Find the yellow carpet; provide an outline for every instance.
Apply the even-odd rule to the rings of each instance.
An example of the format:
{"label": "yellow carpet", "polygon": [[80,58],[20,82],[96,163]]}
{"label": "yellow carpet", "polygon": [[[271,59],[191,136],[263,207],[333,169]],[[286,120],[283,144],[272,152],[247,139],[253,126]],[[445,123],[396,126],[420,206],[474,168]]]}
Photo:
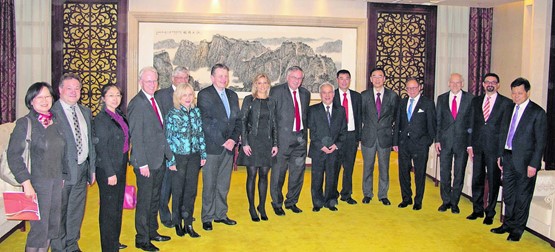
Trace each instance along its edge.
{"label": "yellow carpet", "polygon": [[[267,205],[269,221],[255,223],[250,220],[245,190],[246,170],[241,168],[232,174],[232,182],[228,200],[230,208],[229,217],[238,221],[236,226],[213,223],[214,231],[203,231],[201,221],[194,222],[194,227],[201,237],[196,239],[176,236],[174,229],[160,228],[159,233],[172,236],[172,241],[154,244],[164,251],[523,251],[553,251],[552,247],[546,242],[528,232],[524,233],[521,241],[515,243],[506,241],[507,235],[498,235],[490,233],[490,229],[500,225],[498,215],[492,226],[482,225],[482,219],[471,221],[464,219],[473,210],[470,201],[463,197],[460,203],[461,214],[456,215],[449,212],[441,213],[436,210],[441,203],[438,189],[431,179],[427,179],[422,211],[413,211],[411,207],[400,209],[396,206],[401,201],[397,170],[397,155],[392,152],[389,198],[392,202],[392,206],[384,206],[375,199],[369,205],[361,204],[362,194],[361,184],[362,170],[362,159],[359,153],[353,179],[354,197],[360,204],[350,206],[341,201],[337,213],[324,209],[316,213],[312,212],[310,189],[310,170],[307,169],[299,206],[304,212],[297,215],[287,210],[285,216],[276,216],[271,209],[269,195]],[[83,251],[100,251],[100,244],[98,222],[98,189],[96,185],[89,189],[86,214],[81,235],[80,246]],[[121,242],[130,246],[123,251],[137,251],[134,247],[134,210],[124,210]],[[0,251],[21,251],[24,247],[27,232],[17,231],[0,244]],[[195,218],[200,221],[201,192],[202,188],[200,184],[196,205]],[[135,184],[135,175],[129,170],[128,175],[128,183]]]}

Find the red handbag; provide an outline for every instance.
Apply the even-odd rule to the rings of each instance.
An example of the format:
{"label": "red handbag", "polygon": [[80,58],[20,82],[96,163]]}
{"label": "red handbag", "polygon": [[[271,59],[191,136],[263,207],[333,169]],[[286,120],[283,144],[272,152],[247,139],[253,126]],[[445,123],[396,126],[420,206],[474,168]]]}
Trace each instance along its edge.
{"label": "red handbag", "polygon": [[126,209],[135,209],[137,203],[137,199],[136,190],[135,186],[131,185],[126,185],[125,188],[125,190],[123,202],[123,208]]}

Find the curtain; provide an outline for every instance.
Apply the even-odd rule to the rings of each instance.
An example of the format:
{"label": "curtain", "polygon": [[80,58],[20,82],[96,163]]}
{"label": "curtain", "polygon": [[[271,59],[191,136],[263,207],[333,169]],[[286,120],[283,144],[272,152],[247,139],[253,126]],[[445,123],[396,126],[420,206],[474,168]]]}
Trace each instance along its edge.
{"label": "curtain", "polygon": [[469,63],[468,67],[469,79],[468,83],[469,87],[469,91],[475,95],[480,95],[484,93],[483,85],[481,85],[483,76],[490,71],[491,61],[492,30],[493,22],[493,8],[470,8],[469,39]]}
{"label": "curtain", "polygon": [[16,48],[15,15],[14,4],[14,0],[0,0],[0,80],[0,123],[12,122],[15,120],[16,112]]}

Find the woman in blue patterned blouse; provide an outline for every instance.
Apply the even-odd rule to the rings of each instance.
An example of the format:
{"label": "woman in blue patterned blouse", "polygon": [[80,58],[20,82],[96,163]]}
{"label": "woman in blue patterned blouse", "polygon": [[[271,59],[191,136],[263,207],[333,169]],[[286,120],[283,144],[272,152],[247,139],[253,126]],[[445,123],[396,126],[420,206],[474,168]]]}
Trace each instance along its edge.
{"label": "woman in blue patterned blouse", "polygon": [[195,99],[193,87],[188,84],[179,84],[173,94],[173,103],[174,107],[169,111],[165,119],[166,125],[166,138],[175,157],[167,163],[168,168],[175,164],[175,169],[170,168],[172,181],[172,221],[175,226],[177,236],[184,236],[187,232],[192,238],[201,237],[192,227],[195,198],[197,194],[198,175],[201,166],[205,164],[207,155],[204,135],[202,127],[200,110],[196,107],[194,101]]}

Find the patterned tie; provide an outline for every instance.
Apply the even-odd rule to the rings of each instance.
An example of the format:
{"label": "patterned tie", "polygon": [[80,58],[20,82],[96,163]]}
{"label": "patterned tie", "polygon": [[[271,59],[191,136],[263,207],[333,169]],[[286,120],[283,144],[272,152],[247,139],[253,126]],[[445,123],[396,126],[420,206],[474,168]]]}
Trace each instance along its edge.
{"label": "patterned tie", "polygon": [[381,108],[382,104],[380,96],[382,94],[378,92],[376,95],[377,95],[376,104],[376,108],[378,115],[378,119],[380,116],[381,112]]}
{"label": "patterned tie", "polygon": [[407,113],[408,121],[410,122],[412,116],[413,108],[414,98],[410,98],[409,102],[410,100],[410,102]]}
{"label": "patterned tie", "polygon": [[294,101],[295,119],[295,131],[298,132],[301,130],[300,127],[301,122],[300,113],[299,105],[296,94],[297,91],[293,91]]}
{"label": "patterned tie", "polygon": [[457,114],[457,103],[456,98],[457,96],[455,95],[452,101],[451,112],[453,119],[456,120]]}
{"label": "patterned tie", "polygon": [[346,91],[343,95],[343,99],[342,106],[344,107],[346,116],[346,120],[347,124],[349,122],[348,119],[349,116],[348,115],[349,110],[348,109],[348,102],[347,95]]}
{"label": "patterned tie", "polygon": [[159,122],[162,127],[163,127],[163,125],[162,121],[158,112],[158,109],[156,105],[154,97],[151,97],[151,104],[156,115]]}
{"label": "patterned tie", "polygon": [[519,104],[518,106],[517,104],[516,109],[512,118],[508,136],[506,144],[508,148],[512,150],[512,142],[516,128],[517,121],[519,108]]}
{"label": "patterned tie", "polygon": [[484,105],[483,111],[484,121],[487,121],[490,115],[491,110],[490,109],[490,98],[492,97],[488,97],[487,96],[486,101]]}
{"label": "patterned tie", "polygon": [[78,155],[81,155],[82,151],[82,142],[80,126],[78,118],[76,111],[76,106],[78,105],[73,105],[70,107],[72,112],[73,122],[74,134]]}
{"label": "patterned tie", "polygon": [[330,106],[326,106],[327,118],[328,122],[328,126],[332,125],[331,124],[331,119]]}

